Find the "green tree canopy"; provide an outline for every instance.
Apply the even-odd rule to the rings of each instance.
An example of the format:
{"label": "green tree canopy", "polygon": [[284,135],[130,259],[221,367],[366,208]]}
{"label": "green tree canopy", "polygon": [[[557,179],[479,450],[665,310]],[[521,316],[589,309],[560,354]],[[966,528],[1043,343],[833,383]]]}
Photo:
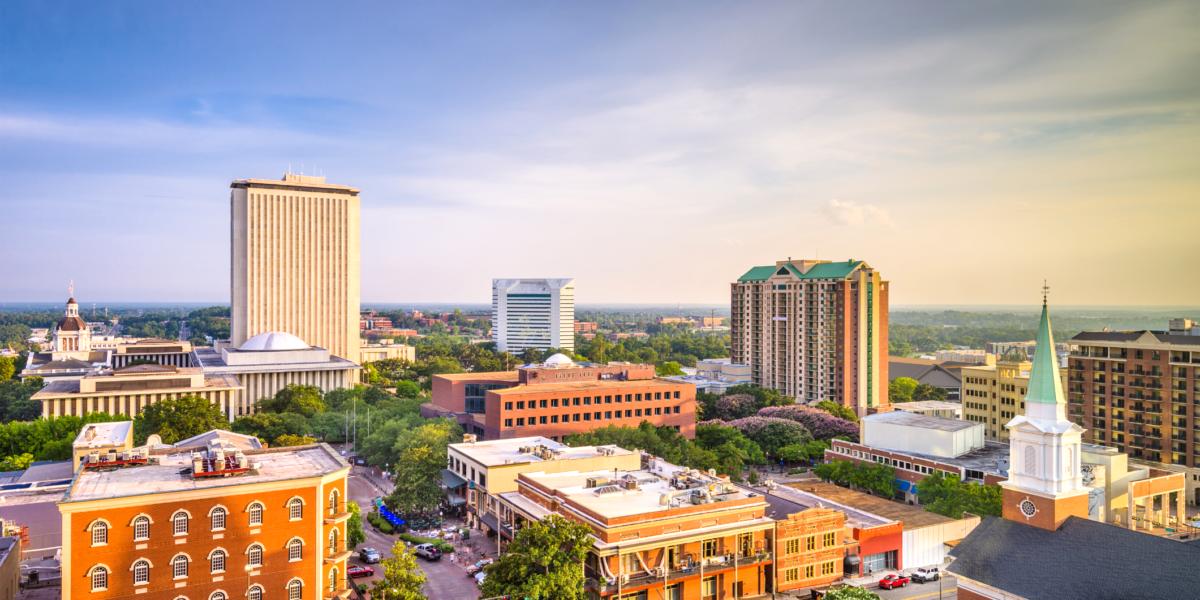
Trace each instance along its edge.
{"label": "green tree canopy", "polygon": [[158,434],[164,443],[169,444],[215,429],[228,428],[228,422],[218,407],[206,399],[193,396],[186,396],[181,398],[163,400],[146,406],[134,420],[135,443],[143,444],[149,435]]}
{"label": "green tree canopy", "polygon": [[417,563],[415,556],[403,541],[397,541],[392,548],[391,556],[380,561],[384,576],[374,582],[371,588],[371,597],[376,598],[393,600],[427,600],[421,589],[427,578]]}
{"label": "green tree canopy", "polygon": [[441,471],[446,465],[447,445],[461,436],[461,429],[455,421],[439,420],[424,424],[414,429],[405,429],[395,443],[398,458],[392,468],[396,485],[388,500],[389,506],[402,513],[418,513],[436,509],[444,499],[444,493],[440,486]]}
{"label": "green tree canopy", "polygon": [[943,401],[947,398],[947,393],[945,389],[926,384],[920,384],[913,390],[912,399],[916,401],[936,400]]}
{"label": "green tree canopy", "polygon": [[964,511],[981,516],[1000,516],[1002,511],[1002,495],[1000,486],[974,483],[961,481],[957,475],[948,475],[939,471],[922,480],[918,485],[918,497],[925,510],[953,518],[961,518]]}
{"label": "green tree canopy", "polygon": [[281,436],[290,435],[300,436],[307,435],[310,431],[309,422],[301,414],[289,413],[281,414],[269,412],[259,412],[254,414],[242,416],[234,420],[231,429],[235,432],[258,437],[262,441],[272,444]]}
{"label": "green tree canopy", "polygon": [[913,394],[919,384],[915,379],[907,377],[898,377],[890,382],[888,387],[889,399],[891,403],[909,402],[913,400]]}
{"label": "green tree canopy", "polygon": [[568,520],[556,514],[551,514],[542,520],[531,523],[518,530],[507,550],[496,562],[488,566],[482,592],[484,597],[508,596],[533,600],[583,600],[586,596],[583,564],[592,545],[591,530],[586,526]]}
{"label": "green tree canopy", "polygon": [[260,410],[278,413],[293,413],[309,418],[318,413],[326,411],[326,407],[320,389],[314,386],[290,384],[277,392],[273,398],[260,401]]}
{"label": "green tree canopy", "polygon": [[656,366],[656,374],[659,376],[681,376],[685,374],[680,363],[673,361],[664,361]]}
{"label": "green tree canopy", "polygon": [[838,587],[832,588],[823,596],[823,600],[880,600],[880,596],[863,588],[845,585]]}
{"label": "green tree canopy", "polygon": [[858,463],[846,460],[834,460],[827,463],[821,464],[814,468],[814,473],[822,479],[842,486],[860,489],[882,497],[891,498],[895,491],[895,472],[893,468],[879,463]]}
{"label": "green tree canopy", "polygon": [[0,382],[5,382],[11,379],[14,375],[16,371],[16,361],[14,357],[4,356],[0,356]]}
{"label": "green tree canopy", "polygon": [[347,501],[346,506],[351,516],[347,521],[347,542],[348,548],[353,548],[366,541],[366,535],[363,526],[363,520],[360,507],[358,503],[353,501]]}
{"label": "green tree canopy", "polygon": [[815,405],[815,407],[837,417],[842,418],[857,423],[859,419],[856,413],[850,408],[838,402],[826,399],[828,400],[822,400]]}

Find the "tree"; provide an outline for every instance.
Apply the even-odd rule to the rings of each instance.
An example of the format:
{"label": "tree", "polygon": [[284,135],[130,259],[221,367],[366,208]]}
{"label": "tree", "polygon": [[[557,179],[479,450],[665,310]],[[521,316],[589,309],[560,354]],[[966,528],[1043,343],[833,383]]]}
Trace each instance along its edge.
{"label": "tree", "polygon": [[324,412],[326,408],[320,389],[314,386],[291,384],[278,391],[273,398],[259,402],[262,410],[278,413],[289,413],[298,414],[308,419],[317,413]]}
{"label": "tree", "polygon": [[419,426],[414,429],[406,429],[396,441],[395,446],[398,450],[398,458],[393,468],[396,487],[388,499],[388,504],[394,509],[404,513],[418,513],[436,509],[444,498],[444,493],[440,486],[442,469],[446,466],[447,447],[453,438],[461,436],[461,428],[453,421],[443,420]]}
{"label": "tree", "polygon": [[815,405],[815,408],[822,410],[833,416],[853,422],[858,422],[858,416],[852,409],[838,402],[828,400],[822,400]]}
{"label": "tree", "polygon": [[280,414],[269,412],[261,412],[250,415],[246,415],[235,419],[231,427],[233,431],[248,435],[253,435],[266,442],[272,443],[281,436],[288,435],[303,436],[310,432],[309,422],[301,415],[293,413]]}
{"label": "tree", "polygon": [[916,401],[934,400],[943,401],[947,398],[947,393],[945,389],[926,384],[920,384],[913,390],[912,399]]}
{"label": "tree", "polygon": [[939,471],[922,480],[918,485],[918,496],[923,507],[928,511],[958,519],[965,512],[983,516],[1000,516],[1002,509],[1002,496],[1000,486],[962,482],[957,475],[948,475]]}
{"label": "tree", "polygon": [[827,591],[823,597],[824,600],[880,600],[880,596],[863,588],[844,585],[839,587],[833,588]]}
{"label": "tree", "polygon": [[134,431],[136,444],[143,444],[149,435],[157,433],[165,444],[171,444],[211,430],[228,427],[228,422],[217,406],[202,397],[186,396],[180,398],[163,400],[146,406],[134,420]]}
{"label": "tree", "polygon": [[392,548],[392,556],[382,560],[383,577],[375,582],[371,588],[371,598],[387,598],[397,600],[426,600],[421,588],[427,579],[418,565],[415,556],[403,541],[397,541]]}
{"label": "tree", "polygon": [[685,374],[680,363],[673,361],[665,361],[656,366],[656,374],[659,376],[681,376]]}
{"label": "tree", "polygon": [[0,460],[0,472],[7,471],[19,471],[28,469],[34,459],[32,454],[27,452],[20,454],[6,457]]}
{"label": "tree", "polygon": [[915,379],[907,377],[898,377],[890,382],[888,387],[889,399],[891,403],[908,402],[913,401],[913,394],[919,384]]}
{"label": "tree", "polygon": [[351,516],[347,522],[347,544],[349,548],[353,548],[366,541],[366,535],[363,527],[362,520],[361,509],[357,502],[347,500],[346,505]]}
{"label": "tree", "polygon": [[830,462],[818,465],[814,469],[814,473],[822,479],[842,486],[862,489],[878,496],[890,498],[894,495],[895,487],[895,473],[894,469],[885,465],[876,463],[859,463],[843,460],[835,460]]}
{"label": "tree", "polygon": [[316,439],[312,437],[304,435],[289,434],[279,435],[274,441],[274,447],[286,447],[308,445],[316,443]]}
{"label": "tree", "polygon": [[582,600],[586,597],[583,564],[593,543],[589,527],[566,519],[556,514],[550,514],[544,519],[529,524],[518,530],[507,550],[496,562],[486,567],[482,593],[484,597],[505,596],[535,600]]}
{"label": "tree", "polygon": [[31,421],[38,418],[42,411],[41,403],[30,399],[33,395],[43,387],[43,380],[39,377],[30,377],[23,381],[16,379],[0,382],[0,422],[25,421]]}
{"label": "tree", "polygon": [[0,382],[4,382],[10,380],[16,372],[15,361],[13,357],[4,356],[0,356]]}

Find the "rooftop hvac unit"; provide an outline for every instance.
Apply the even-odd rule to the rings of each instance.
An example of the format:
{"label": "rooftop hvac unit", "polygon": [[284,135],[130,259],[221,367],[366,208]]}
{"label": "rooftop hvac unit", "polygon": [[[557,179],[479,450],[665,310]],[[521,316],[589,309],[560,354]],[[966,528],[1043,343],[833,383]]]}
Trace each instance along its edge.
{"label": "rooftop hvac unit", "polygon": [[605,485],[610,481],[607,477],[590,477],[586,479],[586,488],[593,488]]}

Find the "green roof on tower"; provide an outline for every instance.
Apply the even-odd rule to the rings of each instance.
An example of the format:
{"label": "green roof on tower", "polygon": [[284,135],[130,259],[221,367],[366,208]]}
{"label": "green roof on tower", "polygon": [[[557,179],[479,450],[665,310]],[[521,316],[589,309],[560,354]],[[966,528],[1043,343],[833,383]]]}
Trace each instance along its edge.
{"label": "green roof on tower", "polygon": [[1026,398],[1026,403],[1057,404],[1065,404],[1055,345],[1050,322],[1046,300],[1044,295],[1044,299],[1036,341],[1036,345]]}
{"label": "green roof on tower", "polygon": [[776,274],[778,270],[785,269],[797,278],[809,280],[814,279],[845,279],[857,268],[862,265],[862,261],[849,260],[840,262],[825,262],[814,264],[807,273],[803,273],[791,263],[786,263],[782,268],[776,265],[758,266],[753,267],[738,279],[738,282],[756,282],[765,281]]}

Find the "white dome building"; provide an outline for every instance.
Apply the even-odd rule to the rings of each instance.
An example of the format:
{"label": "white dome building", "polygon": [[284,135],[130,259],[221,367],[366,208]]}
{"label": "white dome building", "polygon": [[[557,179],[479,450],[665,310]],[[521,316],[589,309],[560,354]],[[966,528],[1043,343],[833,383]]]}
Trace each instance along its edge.
{"label": "white dome building", "polygon": [[304,350],[311,349],[309,345],[298,337],[289,333],[280,331],[272,331],[258,334],[246,340],[237,350],[244,351],[271,351]]}
{"label": "white dome building", "polygon": [[572,359],[561,353],[557,353],[545,359],[542,365],[543,367],[552,368],[567,368],[576,366],[576,363]]}

